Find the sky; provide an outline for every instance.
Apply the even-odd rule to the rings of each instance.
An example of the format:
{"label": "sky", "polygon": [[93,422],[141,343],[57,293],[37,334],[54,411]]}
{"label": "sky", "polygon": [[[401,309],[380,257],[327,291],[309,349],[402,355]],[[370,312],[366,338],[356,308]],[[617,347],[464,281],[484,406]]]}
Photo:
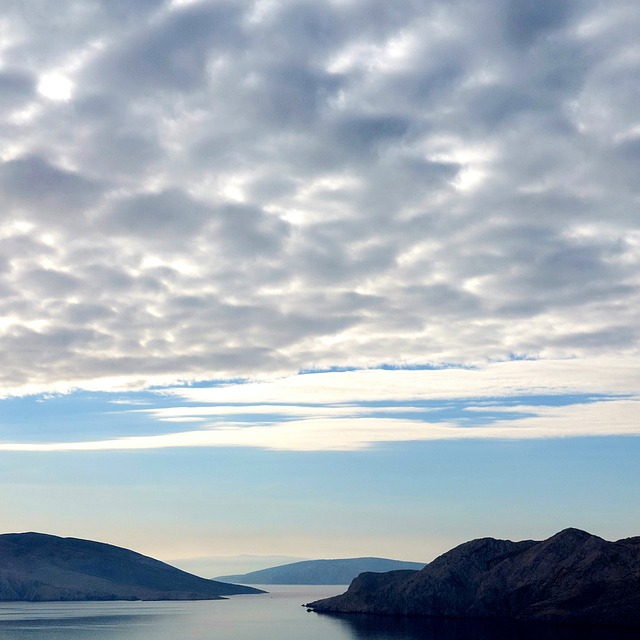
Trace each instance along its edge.
{"label": "sky", "polygon": [[243,557],[318,558],[376,555],[424,562],[471,538],[541,539],[571,525],[612,540],[640,534],[640,50],[637,0],[64,0],[0,0],[0,482],[2,531],[39,531],[111,542],[169,561]]}

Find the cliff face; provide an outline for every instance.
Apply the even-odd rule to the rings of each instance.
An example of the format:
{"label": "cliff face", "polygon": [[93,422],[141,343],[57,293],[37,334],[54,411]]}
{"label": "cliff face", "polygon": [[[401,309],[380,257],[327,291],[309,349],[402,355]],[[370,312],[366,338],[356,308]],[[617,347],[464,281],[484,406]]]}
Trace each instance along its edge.
{"label": "cliff face", "polygon": [[222,576],[215,579],[226,581],[266,585],[270,584],[341,585],[349,584],[355,577],[364,572],[385,572],[403,569],[409,569],[416,570],[424,567],[424,563],[405,562],[383,558],[365,557],[361,558],[308,560],[279,566],[251,572],[246,574]]}
{"label": "cliff face", "polygon": [[640,626],[640,537],[610,542],[576,529],[567,529],[542,542],[529,541],[513,542],[487,538],[468,542],[442,555],[420,571],[405,575],[382,574],[374,578],[369,574],[364,574],[355,579],[345,594],[309,604],[315,611],[417,615],[438,617],[477,618],[498,618],[533,621],[558,622],[578,622]]}
{"label": "cliff face", "polygon": [[261,592],[252,588],[208,580],[188,573],[154,559],[119,547],[92,541],[33,533],[0,535],[0,601],[109,600],[163,600],[218,599],[225,595]]}

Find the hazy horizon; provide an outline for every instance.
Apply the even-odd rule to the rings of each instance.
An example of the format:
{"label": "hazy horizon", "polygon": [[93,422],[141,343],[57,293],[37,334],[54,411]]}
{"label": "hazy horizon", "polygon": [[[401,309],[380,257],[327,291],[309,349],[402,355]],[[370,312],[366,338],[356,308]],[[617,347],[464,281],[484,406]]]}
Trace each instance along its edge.
{"label": "hazy horizon", "polygon": [[304,558],[281,556],[255,556],[247,554],[243,554],[235,556],[207,556],[188,558],[165,559],[169,564],[194,574],[209,578],[225,575],[236,575],[310,559]]}

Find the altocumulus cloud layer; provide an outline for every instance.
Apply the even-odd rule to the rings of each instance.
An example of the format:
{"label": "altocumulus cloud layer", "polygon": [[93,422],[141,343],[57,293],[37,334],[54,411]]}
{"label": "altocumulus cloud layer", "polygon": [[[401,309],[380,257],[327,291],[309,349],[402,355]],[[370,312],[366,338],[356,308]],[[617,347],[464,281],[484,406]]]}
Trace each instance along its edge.
{"label": "altocumulus cloud layer", "polygon": [[347,0],[190,2],[69,0],[63,4],[5,0],[0,3],[0,305],[0,384],[4,393],[27,393],[70,387],[142,386],[184,380],[282,375],[306,368],[484,362],[521,357],[552,359],[638,355],[639,277],[640,74],[639,17],[636,0],[480,0]]}

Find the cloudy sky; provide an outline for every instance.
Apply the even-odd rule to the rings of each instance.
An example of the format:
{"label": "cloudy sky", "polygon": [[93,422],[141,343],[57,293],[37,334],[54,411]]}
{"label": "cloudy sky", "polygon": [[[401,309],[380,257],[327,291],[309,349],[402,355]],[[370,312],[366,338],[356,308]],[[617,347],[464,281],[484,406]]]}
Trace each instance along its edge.
{"label": "cloudy sky", "polygon": [[0,0],[0,513],[4,531],[36,530],[108,541],[165,558],[244,554],[311,556],[385,555],[423,561],[471,537],[543,538],[568,525],[611,538],[640,534],[640,323],[640,16],[636,0],[69,0]]}

